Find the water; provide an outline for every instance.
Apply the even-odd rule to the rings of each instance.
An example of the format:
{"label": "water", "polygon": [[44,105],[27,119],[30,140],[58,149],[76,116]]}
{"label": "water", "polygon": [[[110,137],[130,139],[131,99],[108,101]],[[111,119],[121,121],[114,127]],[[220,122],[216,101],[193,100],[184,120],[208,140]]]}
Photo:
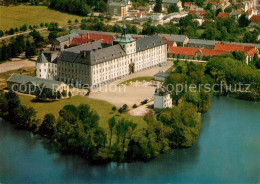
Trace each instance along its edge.
{"label": "water", "polygon": [[113,163],[108,165],[98,166],[89,165],[86,161],[76,156],[62,156],[48,147],[48,142],[26,131],[20,131],[16,130],[8,123],[0,120],[0,183],[107,183],[177,183],[207,183],[211,182],[220,183],[260,183],[260,104],[232,99],[223,97],[218,98],[214,97],[212,101],[212,106],[209,112],[203,115],[203,126],[201,130],[201,136],[195,145],[188,149],[170,151],[147,163],[117,164]]}

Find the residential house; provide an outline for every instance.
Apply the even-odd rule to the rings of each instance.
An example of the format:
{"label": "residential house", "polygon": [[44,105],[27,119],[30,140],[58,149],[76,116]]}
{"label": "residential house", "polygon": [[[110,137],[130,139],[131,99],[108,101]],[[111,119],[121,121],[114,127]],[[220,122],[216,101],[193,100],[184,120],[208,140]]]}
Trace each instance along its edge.
{"label": "residential house", "polygon": [[254,5],[253,1],[245,1],[241,3],[238,5],[238,7],[243,9],[244,11],[245,12],[250,9],[254,8]]}
{"label": "residential house", "polygon": [[190,10],[192,5],[191,2],[185,2],[184,5],[184,9],[185,11],[189,11]]}
{"label": "residential house", "polygon": [[145,6],[139,6],[137,9],[141,12],[146,12],[146,14],[148,14],[152,12],[152,7],[149,5]]}
{"label": "residential house", "polygon": [[223,8],[225,4],[225,2],[220,0],[215,1],[213,0],[207,0],[202,3],[205,5],[205,6],[210,3],[211,5],[212,3],[212,9],[215,10],[221,8],[219,9],[223,9]]}
{"label": "residential house", "polygon": [[258,13],[257,9],[253,8],[252,8],[248,10],[247,9],[246,14],[247,18],[250,20],[253,15],[257,15],[257,11]]}
{"label": "residential house", "polygon": [[128,11],[132,5],[131,1],[129,0],[109,0],[108,3],[108,11],[109,15],[116,17],[124,17],[128,15]]}
{"label": "residential house", "polygon": [[[162,0],[162,5],[163,11],[167,12],[169,7],[174,4],[176,4],[180,11],[183,9],[182,6],[182,2],[179,0]],[[150,3],[156,3],[156,0],[150,0]]]}
{"label": "residential house", "polygon": [[206,15],[206,11],[204,10],[190,10],[189,13],[191,15],[194,17],[202,18]]}
{"label": "residential house", "polygon": [[177,46],[184,46],[188,43],[189,39],[187,36],[183,35],[167,34],[159,34],[159,35],[163,40],[172,41],[176,42]]}
{"label": "residential house", "polygon": [[250,19],[251,23],[250,21],[250,26],[259,25],[260,23],[260,15],[253,15]]}
{"label": "residential house", "polygon": [[226,18],[230,17],[230,13],[226,12],[218,12],[220,13],[216,16],[219,18]]}
{"label": "residential house", "polygon": [[151,13],[149,16],[150,19],[152,19],[152,24],[155,25],[163,25],[164,24],[163,19],[164,15],[161,13]]}

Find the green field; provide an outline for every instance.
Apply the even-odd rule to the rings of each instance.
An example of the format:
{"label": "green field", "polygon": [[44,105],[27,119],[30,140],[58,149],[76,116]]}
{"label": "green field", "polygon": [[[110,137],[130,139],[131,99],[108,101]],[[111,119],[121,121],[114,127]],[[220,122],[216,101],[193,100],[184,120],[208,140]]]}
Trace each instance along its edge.
{"label": "green field", "polygon": [[40,25],[40,23],[44,23],[57,22],[62,26],[67,25],[68,20],[71,20],[73,23],[76,18],[80,21],[83,17],[69,14],[49,9],[47,6],[39,6],[23,5],[19,5],[17,6],[0,6],[0,29],[3,30],[7,30],[11,28],[14,28],[19,27],[25,24],[30,25]]}
{"label": "green field", "polygon": [[140,129],[146,127],[146,123],[143,119],[143,117],[138,117],[130,116],[130,115],[126,113],[120,114],[116,112],[114,113],[112,110],[113,105],[107,102],[99,100],[90,99],[87,97],[79,96],[75,96],[69,99],[52,102],[47,103],[33,102],[32,101],[33,98],[28,96],[22,95],[18,96],[20,97],[22,104],[27,106],[34,107],[37,112],[38,118],[43,119],[44,115],[47,113],[53,113],[57,118],[58,116],[58,112],[64,107],[62,106],[72,104],[76,106],[77,106],[81,104],[88,104],[91,108],[93,110],[97,112],[100,117],[100,121],[99,122],[101,127],[103,127],[108,133],[108,119],[116,115],[116,118],[125,118],[133,121],[133,122],[138,124],[138,129]]}

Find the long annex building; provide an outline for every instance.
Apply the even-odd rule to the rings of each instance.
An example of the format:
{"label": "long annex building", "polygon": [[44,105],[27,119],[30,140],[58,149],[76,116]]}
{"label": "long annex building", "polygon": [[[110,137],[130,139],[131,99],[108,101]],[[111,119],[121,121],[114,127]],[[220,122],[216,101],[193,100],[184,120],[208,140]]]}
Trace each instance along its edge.
{"label": "long annex building", "polygon": [[101,42],[95,42],[91,44],[83,45],[67,49],[63,51],[57,61],[57,79],[66,83],[77,85],[87,85],[94,88],[113,81],[127,75],[153,67],[167,64],[167,45],[165,41],[156,35],[143,38],[144,39],[134,40],[130,35],[126,34],[126,28],[124,25],[122,35],[117,38],[113,43],[113,46],[103,48]]}

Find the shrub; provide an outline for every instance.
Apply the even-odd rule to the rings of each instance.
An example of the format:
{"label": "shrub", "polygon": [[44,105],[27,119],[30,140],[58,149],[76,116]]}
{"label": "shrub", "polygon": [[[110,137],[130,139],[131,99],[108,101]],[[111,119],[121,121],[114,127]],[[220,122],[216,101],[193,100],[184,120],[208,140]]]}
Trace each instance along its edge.
{"label": "shrub", "polygon": [[123,106],[119,108],[118,112],[121,113],[126,112],[128,108],[127,104],[124,104]]}
{"label": "shrub", "polygon": [[112,107],[112,111],[114,111],[114,112],[118,109],[115,107],[116,106]]}
{"label": "shrub", "polygon": [[137,105],[135,104],[134,103],[133,108],[137,108]]}
{"label": "shrub", "polygon": [[148,99],[147,99],[143,101],[140,103],[143,105],[148,103]]}

